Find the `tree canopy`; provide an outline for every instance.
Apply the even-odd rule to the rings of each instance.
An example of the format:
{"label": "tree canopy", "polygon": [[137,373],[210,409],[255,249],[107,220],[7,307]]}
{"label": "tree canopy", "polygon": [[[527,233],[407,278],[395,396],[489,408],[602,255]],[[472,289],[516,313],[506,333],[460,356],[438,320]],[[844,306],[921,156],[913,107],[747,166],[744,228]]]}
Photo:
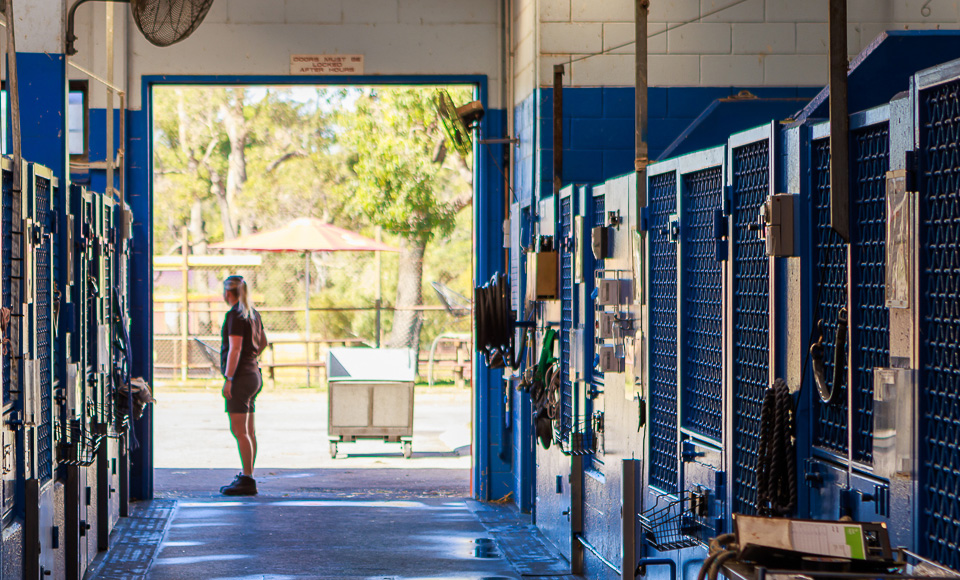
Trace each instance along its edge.
{"label": "tree canopy", "polygon": [[[396,292],[408,249],[431,247],[422,256],[413,304],[437,302],[431,289],[421,296],[424,285],[437,280],[468,296],[472,283],[469,267],[471,242],[469,213],[460,211],[472,201],[472,161],[448,152],[432,104],[433,87],[306,88],[202,87],[155,88],[154,130],[154,240],[157,254],[179,253],[181,227],[188,227],[191,253],[206,253],[208,244],[261,230],[278,227],[298,217],[313,217],[372,237],[377,226],[383,227],[386,241],[405,248],[405,257],[383,259],[383,291],[388,303],[399,304],[413,295]],[[317,306],[368,306],[373,303],[376,284],[373,255],[354,254],[314,256],[312,305]],[[290,307],[303,299],[304,260],[301,255],[264,255],[256,290],[265,304]],[[332,336],[372,336],[373,314],[368,312],[316,314],[314,329]],[[429,315],[424,322],[425,339],[448,330],[468,331],[470,323],[440,315]],[[458,103],[470,99],[470,88],[451,87]]]}

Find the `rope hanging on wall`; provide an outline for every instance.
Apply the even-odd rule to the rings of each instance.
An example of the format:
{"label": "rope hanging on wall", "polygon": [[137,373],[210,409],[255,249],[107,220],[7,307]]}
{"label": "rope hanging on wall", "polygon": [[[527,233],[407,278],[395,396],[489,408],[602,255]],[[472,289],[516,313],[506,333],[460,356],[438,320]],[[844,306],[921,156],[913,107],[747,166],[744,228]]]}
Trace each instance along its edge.
{"label": "rope hanging on wall", "polygon": [[798,502],[794,403],[786,382],[779,377],[766,392],[761,411],[761,420],[759,458],[757,467],[758,487],[758,505],[761,514],[775,516],[789,516],[795,512]]}

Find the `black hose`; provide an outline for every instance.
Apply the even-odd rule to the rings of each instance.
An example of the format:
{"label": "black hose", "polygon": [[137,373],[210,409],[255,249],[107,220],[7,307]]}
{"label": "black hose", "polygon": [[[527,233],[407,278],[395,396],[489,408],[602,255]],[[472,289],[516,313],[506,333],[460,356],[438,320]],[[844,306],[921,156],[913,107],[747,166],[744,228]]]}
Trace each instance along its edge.
{"label": "black hose", "polygon": [[793,400],[786,382],[779,377],[765,393],[761,414],[758,472],[758,505],[761,515],[788,516],[795,512],[798,501],[796,456],[795,445],[795,414]]}
{"label": "black hose", "polygon": [[525,341],[521,338],[521,350],[517,353],[515,331],[516,323],[510,305],[510,287],[506,276],[498,272],[485,284],[475,288],[474,310],[477,345],[477,350],[481,352],[488,368],[495,369],[507,367],[516,368],[520,366]]}

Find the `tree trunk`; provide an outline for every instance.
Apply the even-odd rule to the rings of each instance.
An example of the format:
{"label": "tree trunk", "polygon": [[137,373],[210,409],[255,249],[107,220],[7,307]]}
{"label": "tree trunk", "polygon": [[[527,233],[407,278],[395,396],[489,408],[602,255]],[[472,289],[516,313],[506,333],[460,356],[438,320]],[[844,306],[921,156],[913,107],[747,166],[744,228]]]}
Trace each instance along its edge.
{"label": "tree trunk", "polygon": [[245,148],[248,140],[249,130],[248,123],[244,115],[244,96],[243,89],[238,89],[232,97],[231,102],[223,107],[224,117],[224,122],[230,145],[230,151],[228,157],[228,168],[225,193],[226,193],[226,205],[230,218],[231,229],[236,227],[238,220],[236,214],[236,200],[247,179],[246,169]]}
{"label": "tree trunk", "polygon": [[[407,308],[422,305],[422,287],[423,265],[426,243],[421,240],[405,240],[401,246],[399,257],[398,280],[396,303],[396,308]],[[422,323],[420,311],[399,310],[394,313],[392,329],[388,343],[392,348],[409,348],[418,349]]]}

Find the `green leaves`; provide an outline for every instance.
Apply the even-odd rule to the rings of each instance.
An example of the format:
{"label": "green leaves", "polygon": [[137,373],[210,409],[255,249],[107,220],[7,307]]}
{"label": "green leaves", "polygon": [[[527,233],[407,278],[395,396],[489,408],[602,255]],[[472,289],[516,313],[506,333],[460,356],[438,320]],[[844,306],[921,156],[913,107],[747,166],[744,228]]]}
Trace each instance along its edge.
{"label": "green leaves", "polygon": [[[465,204],[459,199],[471,193],[471,173],[460,169],[470,165],[454,155],[437,153],[445,149],[445,136],[432,103],[433,87],[399,87],[386,89],[367,89],[358,100],[355,111],[343,112],[340,123],[344,126],[343,144],[353,152],[352,177],[346,184],[354,193],[356,206],[368,217],[386,230],[405,238],[426,243],[438,236],[448,236],[454,227],[456,215]],[[469,99],[469,89],[460,88],[453,91],[455,98]]]}

